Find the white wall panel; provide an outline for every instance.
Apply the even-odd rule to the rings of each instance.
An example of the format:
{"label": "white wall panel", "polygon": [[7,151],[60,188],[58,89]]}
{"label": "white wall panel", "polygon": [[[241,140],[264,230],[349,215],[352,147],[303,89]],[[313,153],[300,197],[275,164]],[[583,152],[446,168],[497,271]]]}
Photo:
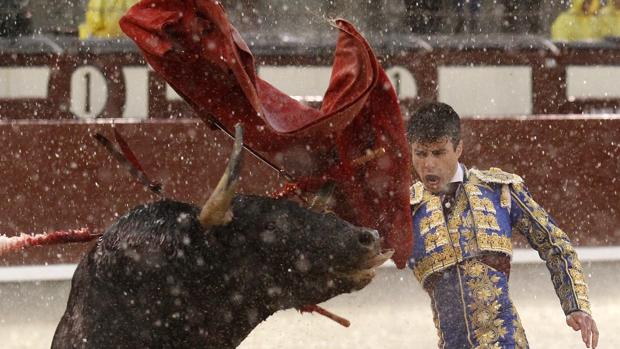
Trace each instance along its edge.
{"label": "white wall panel", "polygon": [[531,67],[525,66],[440,66],[438,70],[439,100],[454,107],[459,114],[465,116],[479,115],[490,116],[526,115],[532,113],[532,76]]}
{"label": "white wall panel", "polygon": [[123,67],[123,74],[125,78],[126,100],[123,117],[138,118],[147,118],[148,114],[148,106],[149,96],[148,91],[148,69],[145,67]]}
{"label": "white wall panel", "polygon": [[328,66],[319,66],[315,67],[303,66],[260,66],[258,72],[260,77],[285,93],[291,96],[297,97],[301,96],[306,97],[322,97],[325,93],[328,87],[332,69]]}
{"label": "white wall panel", "polygon": [[48,94],[48,87],[51,71],[49,67],[42,66],[40,67],[4,67],[0,68],[0,98],[12,99],[21,98],[47,98]]}
{"label": "white wall panel", "polygon": [[567,98],[570,100],[599,98],[603,99],[610,98],[620,98],[620,67],[616,66],[568,66],[566,70],[567,86]]}

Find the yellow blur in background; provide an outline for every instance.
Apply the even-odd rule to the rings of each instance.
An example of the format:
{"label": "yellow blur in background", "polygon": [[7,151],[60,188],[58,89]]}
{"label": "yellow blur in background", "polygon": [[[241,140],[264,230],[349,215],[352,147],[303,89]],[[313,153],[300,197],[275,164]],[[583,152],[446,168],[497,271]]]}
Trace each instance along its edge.
{"label": "yellow blur in background", "polygon": [[79,26],[79,35],[80,39],[97,38],[113,38],[125,35],[121,30],[118,23],[120,19],[128,9],[130,7],[135,4],[139,0],[90,0],[87,9],[85,22]]}

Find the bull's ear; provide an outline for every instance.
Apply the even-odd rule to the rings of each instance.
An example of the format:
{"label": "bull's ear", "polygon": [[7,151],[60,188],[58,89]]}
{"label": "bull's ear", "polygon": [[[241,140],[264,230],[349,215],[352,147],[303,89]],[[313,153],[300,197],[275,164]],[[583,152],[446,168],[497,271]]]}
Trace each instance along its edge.
{"label": "bull's ear", "polygon": [[331,204],[332,199],[335,187],[335,182],[329,181],[322,186],[316,194],[310,201],[310,209],[317,212],[324,212],[330,210]]}
{"label": "bull's ear", "polygon": [[201,225],[205,228],[212,226],[227,224],[232,218],[231,203],[236,191],[237,182],[239,178],[242,160],[243,138],[243,129],[238,123],[235,127],[235,143],[226,169],[213,192],[202,208],[199,218]]}

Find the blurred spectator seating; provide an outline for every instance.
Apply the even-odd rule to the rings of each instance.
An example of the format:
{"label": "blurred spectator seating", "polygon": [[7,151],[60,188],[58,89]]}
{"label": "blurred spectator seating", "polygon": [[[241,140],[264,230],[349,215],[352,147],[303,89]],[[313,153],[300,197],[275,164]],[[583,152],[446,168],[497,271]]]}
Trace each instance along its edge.
{"label": "blurred spectator seating", "polygon": [[363,1],[360,3],[364,12],[366,25],[367,29],[371,31],[386,31],[387,27],[387,20],[385,10],[385,0],[374,0],[370,1]]}
{"label": "blurred spectator seating", "polygon": [[260,17],[261,10],[264,4],[259,0],[221,0],[220,2],[224,7],[229,17],[238,29],[243,32],[255,30],[259,26],[262,21]]}
{"label": "blurred spectator seating", "polygon": [[541,0],[502,0],[503,10],[502,16],[501,31],[508,33],[518,33],[523,34],[530,33],[537,33],[541,31],[540,19],[541,11]]}
{"label": "blurred spectator seating", "polygon": [[455,15],[454,19],[450,25],[451,31],[455,33],[475,33],[480,30],[479,25],[480,15],[482,4],[482,0],[451,0],[450,4]]}
{"label": "blurred spectator seating", "polygon": [[412,32],[418,34],[431,34],[440,32],[444,24],[441,18],[442,1],[432,0],[404,0],[406,11],[406,23]]}
{"label": "blurred spectator seating", "polygon": [[119,20],[129,8],[139,0],[89,0],[85,17],[85,22],[79,26],[79,35],[80,39],[97,38],[112,38],[119,37],[124,35],[120,29],[118,22]]}
{"label": "blurred spectator seating", "polygon": [[491,3],[489,1],[475,0],[404,0],[406,16],[406,23],[413,33],[422,34],[456,34],[463,33],[472,34],[488,32],[500,32],[524,34],[538,33],[541,29],[541,0],[503,0]]}
{"label": "blurred spectator seating", "polygon": [[[427,36],[462,34],[478,34],[487,35],[500,33],[549,36],[554,19],[559,18],[553,30],[553,38],[566,41],[599,38],[603,36],[618,36],[620,10],[613,0],[605,0],[607,6],[599,12],[598,21],[594,14],[603,0],[574,0],[574,5],[568,0],[407,0],[365,0],[361,2],[354,0],[308,0],[302,3],[285,0],[221,0],[231,20],[241,33],[265,41],[294,43],[321,42],[330,34],[329,19],[341,17],[349,20],[355,25],[372,41],[380,42],[389,37],[402,42],[412,32],[425,41]],[[23,5],[29,0],[0,0],[0,36],[17,35],[33,31],[46,35],[76,35],[79,26],[80,39],[122,37],[117,21],[136,0],[61,0],[31,1],[27,11]],[[572,8],[561,14],[570,2]],[[582,11],[585,3],[588,11]],[[465,35],[456,36],[465,39]]]}
{"label": "blurred spectator seating", "polygon": [[32,16],[28,9],[29,0],[0,0],[0,37],[15,37],[24,35],[28,35],[32,33]]}

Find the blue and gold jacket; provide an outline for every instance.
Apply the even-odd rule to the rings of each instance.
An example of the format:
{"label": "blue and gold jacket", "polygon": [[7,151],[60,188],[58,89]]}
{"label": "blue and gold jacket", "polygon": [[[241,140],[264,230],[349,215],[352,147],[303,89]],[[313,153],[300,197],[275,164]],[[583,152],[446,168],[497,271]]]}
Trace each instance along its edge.
{"label": "blue and gold jacket", "polygon": [[590,308],[582,266],[567,236],[543,208],[534,201],[519,176],[504,172],[496,168],[485,171],[465,169],[463,182],[456,194],[454,208],[448,219],[444,216],[440,197],[424,189],[423,184],[419,181],[412,186],[410,203],[412,208],[414,246],[409,265],[422,286],[430,275],[487,252],[497,252],[512,256],[512,233],[516,231],[525,236],[530,244],[545,262],[551,274],[553,285],[566,315],[579,309],[590,314]]}

